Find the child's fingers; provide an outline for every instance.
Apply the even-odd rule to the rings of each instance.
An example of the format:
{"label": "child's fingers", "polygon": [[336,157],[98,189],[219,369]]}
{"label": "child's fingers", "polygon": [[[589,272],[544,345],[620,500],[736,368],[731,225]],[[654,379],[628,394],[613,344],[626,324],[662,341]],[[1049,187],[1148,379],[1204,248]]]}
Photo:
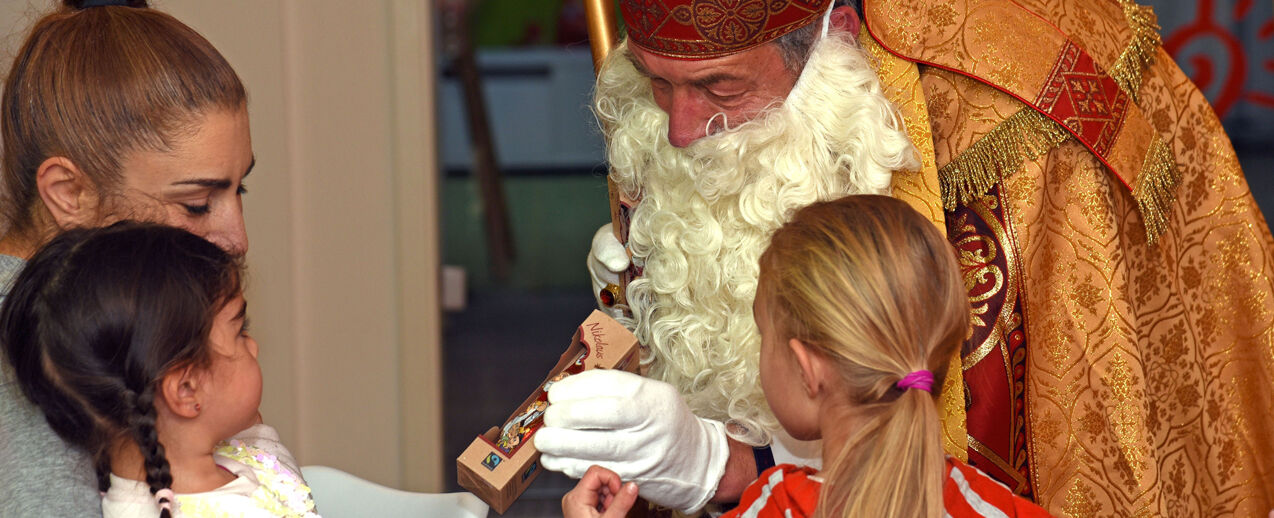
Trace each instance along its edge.
{"label": "child's fingers", "polygon": [[638,495],[638,489],[636,483],[630,482],[623,485],[620,490],[614,493],[611,497],[609,502],[605,507],[601,518],[623,518],[634,505]]}
{"label": "child's fingers", "polygon": [[606,508],[616,492],[620,490],[622,484],[617,474],[599,466],[591,466],[573,489],[563,497],[562,506],[564,516],[568,518],[597,516],[597,511]]}
{"label": "child's fingers", "polygon": [[570,491],[563,496],[562,503],[562,511],[564,518],[590,518],[598,515],[597,508],[598,497],[596,491],[587,491],[578,484],[576,488]]}
{"label": "child's fingers", "polygon": [[575,488],[564,495],[561,504],[564,517],[569,518],[596,516],[601,499],[601,493],[603,486],[601,478],[591,470],[580,479]]}
{"label": "child's fingers", "polygon": [[622,484],[616,489],[611,491],[608,487],[603,493],[603,498],[599,510],[604,510],[609,508],[612,504],[616,497],[616,495],[622,491]]}
{"label": "child's fingers", "polygon": [[613,494],[618,492],[623,484],[618,474],[608,469],[598,465],[591,465],[581,478],[579,486],[584,486],[587,481],[586,487],[601,494]]}
{"label": "child's fingers", "polygon": [[[618,474],[610,470],[594,464],[585,475],[587,477],[592,476],[597,480],[600,487],[598,493],[600,500],[600,510],[610,509],[618,497],[622,497],[622,493],[624,490],[624,485],[622,480]],[[631,503],[627,505],[631,507]]]}

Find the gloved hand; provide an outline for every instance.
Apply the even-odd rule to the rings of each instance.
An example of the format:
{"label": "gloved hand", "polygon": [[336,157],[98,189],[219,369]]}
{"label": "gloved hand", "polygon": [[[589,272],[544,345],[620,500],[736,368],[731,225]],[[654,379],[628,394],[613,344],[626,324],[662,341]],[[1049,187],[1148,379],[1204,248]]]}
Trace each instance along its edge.
{"label": "gloved hand", "polygon": [[542,452],[541,465],[579,479],[594,464],[615,471],[622,479],[636,482],[643,497],[656,504],[690,513],[702,508],[715,493],[724,473],[729,454],[724,424],[699,418],[692,414],[675,389],[669,384],[614,370],[593,370],[570,376],[554,384],[548,392],[550,405],[544,416],[544,426],[532,436],[536,448]]}
{"label": "gloved hand", "polygon": [[630,259],[624,245],[618,241],[614,235],[611,224],[607,223],[600,227],[593,237],[592,244],[587,261],[587,266],[592,284],[593,294],[600,310],[606,313],[613,318],[620,318],[623,314],[622,310],[612,307],[608,307],[602,303],[600,296],[601,291],[609,284],[619,285],[620,279],[620,274],[629,268]]}

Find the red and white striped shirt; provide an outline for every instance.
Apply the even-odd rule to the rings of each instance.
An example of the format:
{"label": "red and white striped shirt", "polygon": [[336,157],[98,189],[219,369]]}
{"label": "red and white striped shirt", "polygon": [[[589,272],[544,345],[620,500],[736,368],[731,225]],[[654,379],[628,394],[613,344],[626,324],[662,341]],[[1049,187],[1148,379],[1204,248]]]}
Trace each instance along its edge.
{"label": "red and white striped shirt", "polygon": [[[1042,518],[1050,516],[1046,511],[1028,500],[1014,494],[1006,487],[975,468],[951,457],[946,458],[947,476],[943,488],[944,518]],[[768,469],[745,490],[738,506],[721,518],[799,518],[812,516],[818,501],[822,481],[815,476],[816,471],[811,468],[785,464]]]}

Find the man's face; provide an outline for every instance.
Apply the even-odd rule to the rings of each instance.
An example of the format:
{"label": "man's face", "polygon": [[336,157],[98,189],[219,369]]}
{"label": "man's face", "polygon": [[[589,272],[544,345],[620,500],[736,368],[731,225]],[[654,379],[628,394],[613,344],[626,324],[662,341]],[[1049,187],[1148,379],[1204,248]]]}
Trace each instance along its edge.
{"label": "man's face", "polygon": [[674,147],[685,147],[698,139],[720,130],[727,122],[732,126],[745,122],[776,101],[786,98],[796,82],[797,74],[787,68],[774,44],[766,44],[749,50],[723,57],[703,60],[684,60],[658,56],[635,46],[629,46],[636,69],[650,79],[655,102],[669,117],[668,140]]}

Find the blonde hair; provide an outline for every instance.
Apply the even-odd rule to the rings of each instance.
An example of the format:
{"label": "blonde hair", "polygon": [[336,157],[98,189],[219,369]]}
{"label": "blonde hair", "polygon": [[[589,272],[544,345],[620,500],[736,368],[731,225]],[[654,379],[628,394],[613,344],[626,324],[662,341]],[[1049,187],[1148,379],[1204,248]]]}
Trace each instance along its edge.
{"label": "blonde hair", "polygon": [[[940,421],[936,405],[947,363],[968,334],[970,311],[964,284],[950,246],[930,222],[903,202],[886,196],[860,195],[811,205],[797,212],[791,221],[776,232],[760,260],[762,277],[759,295],[765,297],[784,336],[798,338],[833,365],[855,416],[857,428],[832,458],[824,458],[825,478],[817,516],[940,517],[945,460],[940,441]],[[934,393],[897,388],[898,381],[910,372],[924,369],[934,373]]]}

